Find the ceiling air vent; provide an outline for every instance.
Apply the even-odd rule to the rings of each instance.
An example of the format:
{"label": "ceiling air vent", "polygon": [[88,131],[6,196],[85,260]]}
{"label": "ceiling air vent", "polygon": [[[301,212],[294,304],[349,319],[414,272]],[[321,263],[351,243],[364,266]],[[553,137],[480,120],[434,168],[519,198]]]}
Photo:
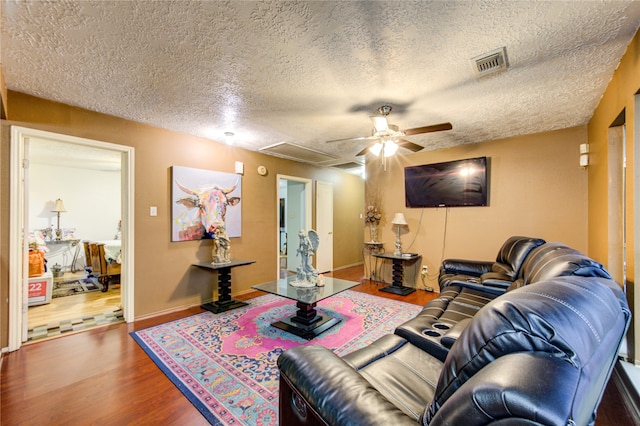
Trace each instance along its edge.
{"label": "ceiling air vent", "polygon": [[260,149],[261,152],[284,158],[313,164],[317,164],[338,159],[335,156],[301,146],[286,142],[281,142]]}
{"label": "ceiling air vent", "polygon": [[490,74],[503,71],[507,69],[508,65],[506,53],[506,47],[502,47],[473,58],[472,59],[472,66],[477,77],[481,77]]}

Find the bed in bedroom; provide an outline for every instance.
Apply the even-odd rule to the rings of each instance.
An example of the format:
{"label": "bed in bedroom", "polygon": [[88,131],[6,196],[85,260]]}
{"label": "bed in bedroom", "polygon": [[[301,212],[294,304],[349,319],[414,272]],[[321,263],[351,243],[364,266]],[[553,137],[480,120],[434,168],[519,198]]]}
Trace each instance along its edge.
{"label": "bed in bedroom", "polygon": [[101,241],[83,241],[85,255],[87,266],[91,268],[90,275],[96,277],[102,286],[102,291],[106,293],[110,282],[119,283],[121,270],[121,240],[105,240]]}

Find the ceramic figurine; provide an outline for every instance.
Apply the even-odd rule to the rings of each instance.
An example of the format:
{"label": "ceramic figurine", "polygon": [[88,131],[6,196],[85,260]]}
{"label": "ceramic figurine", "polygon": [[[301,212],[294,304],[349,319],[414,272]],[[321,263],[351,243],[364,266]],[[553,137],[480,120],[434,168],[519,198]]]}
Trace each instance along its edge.
{"label": "ceramic figurine", "polygon": [[213,250],[212,255],[214,264],[225,264],[231,262],[230,255],[230,241],[225,231],[224,225],[217,227],[213,241]]}
{"label": "ceramic figurine", "polygon": [[310,229],[307,233],[303,230],[299,231],[300,244],[297,253],[301,258],[301,263],[297,268],[297,274],[296,279],[290,282],[291,285],[297,287],[314,287],[318,282],[318,273],[311,264],[311,259],[317,250],[319,243],[319,237],[316,231]]}

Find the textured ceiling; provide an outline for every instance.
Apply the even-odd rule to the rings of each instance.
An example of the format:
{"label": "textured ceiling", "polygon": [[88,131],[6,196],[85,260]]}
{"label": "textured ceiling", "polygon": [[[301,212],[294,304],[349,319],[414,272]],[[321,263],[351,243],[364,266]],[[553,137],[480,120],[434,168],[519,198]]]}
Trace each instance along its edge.
{"label": "textured ceiling", "polygon": [[[285,141],[352,161],[367,142],[358,141],[330,143],[326,140],[371,135],[370,118],[383,103],[394,106],[389,121],[404,129],[451,121],[454,130],[406,137],[429,150],[587,124],[623,53],[640,24],[640,2],[574,1],[266,1],[82,1],[2,1],[1,60],[8,89],[164,128],[224,142],[224,132],[235,132],[235,144],[253,150]],[[510,69],[498,74],[476,78],[470,59],[505,45]]]}

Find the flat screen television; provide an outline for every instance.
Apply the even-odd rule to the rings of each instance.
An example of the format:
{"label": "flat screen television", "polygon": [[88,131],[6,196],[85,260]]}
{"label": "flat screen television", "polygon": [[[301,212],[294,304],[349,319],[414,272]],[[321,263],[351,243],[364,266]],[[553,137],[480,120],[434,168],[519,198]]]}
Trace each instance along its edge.
{"label": "flat screen television", "polygon": [[405,168],[405,189],[406,207],[414,208],[437,207],[488,206],[488,179],[487,156],[467,159],[408,167]]}

